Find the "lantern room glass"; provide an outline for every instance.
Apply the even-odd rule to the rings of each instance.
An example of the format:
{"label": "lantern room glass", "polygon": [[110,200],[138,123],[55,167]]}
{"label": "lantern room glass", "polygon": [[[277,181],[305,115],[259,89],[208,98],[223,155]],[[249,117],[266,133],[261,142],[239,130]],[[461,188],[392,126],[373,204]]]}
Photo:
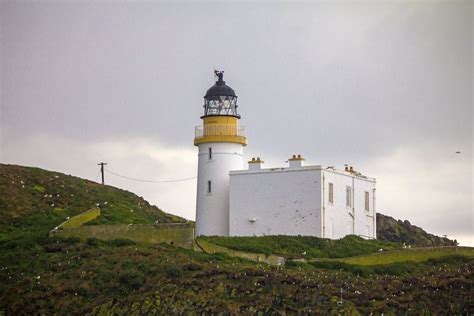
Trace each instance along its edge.
{"label": "lantern room glass", "polygon": [[205,98],[204,111],[204,116],[214,116],[219,115],[240,117],[237,112],[237,97],[231,96],[218,96],[210,98]]}

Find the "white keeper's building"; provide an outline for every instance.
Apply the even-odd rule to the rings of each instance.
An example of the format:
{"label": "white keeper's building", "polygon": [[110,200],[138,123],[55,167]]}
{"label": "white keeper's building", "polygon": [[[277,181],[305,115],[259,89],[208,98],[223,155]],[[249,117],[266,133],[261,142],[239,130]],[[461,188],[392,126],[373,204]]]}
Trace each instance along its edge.
{"label": "white keeper's building", "polygon": [[374,178],[366,177],[349,166],[340,171],[331,166],[305,166],[303,157],[294,154],[288,161],[290,165],[280,168],[264,168],[264,162],[259,158],[252,158],[248,163],[248,168],[244,168],[243,155],[243,148],[247,143],[245,128],[239,125],[240,116],[237,111],[237,95],[223,80],[223,72],[215,71],[218,79],[205,95],[203,125],[196,127],[194,143],[199,149],[196,219],[196,236],[252,236],[275,235],[298,235],[337,239],[352,234],[367,238],[376,238],[376,182]]}

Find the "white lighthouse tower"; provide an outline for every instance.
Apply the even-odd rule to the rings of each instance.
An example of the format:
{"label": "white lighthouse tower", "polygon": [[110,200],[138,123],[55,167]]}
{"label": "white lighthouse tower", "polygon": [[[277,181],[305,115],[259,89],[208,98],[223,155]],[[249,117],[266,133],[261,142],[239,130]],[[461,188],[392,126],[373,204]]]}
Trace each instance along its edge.
{"label": "white lighthouse tower", "polygon": [[234,170],[241,170],[243,166],[243,148],[246,144],[245,128],[239,125],[240,116],[237,112],[237,97],[233,89],[226,85],[223,79],[223,71],[215,71],[218,80],[207,92],[204,98],[204,114],[201,118],[204,124],[195,128],[195,135],[194,144],[199,147],[198,160],[197,195],[196,216],[196,236],[214,236],[229,236],[229,171]]}

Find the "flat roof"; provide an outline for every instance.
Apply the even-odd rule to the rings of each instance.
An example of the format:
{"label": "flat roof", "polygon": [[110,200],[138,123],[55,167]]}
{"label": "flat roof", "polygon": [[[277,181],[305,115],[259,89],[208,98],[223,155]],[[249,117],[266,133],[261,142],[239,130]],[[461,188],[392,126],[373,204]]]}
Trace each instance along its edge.
{"label": "flat roof", "polygon": [[342,170],[335,169],[334,167],[330,166],[312,165],[314,166],[305,166],[290,168],[291,167],[271,168],[267,168],[251,170],[248,169],[244,170],[238,170],[230,171],[230,176],[237,175],[263,174],[273,173],[292,172],[315,171],[320,171],[329,172],[341,175],[355,178],[371,182],[376,182],[376,178],[366,176],[360,173],[353,173]]}

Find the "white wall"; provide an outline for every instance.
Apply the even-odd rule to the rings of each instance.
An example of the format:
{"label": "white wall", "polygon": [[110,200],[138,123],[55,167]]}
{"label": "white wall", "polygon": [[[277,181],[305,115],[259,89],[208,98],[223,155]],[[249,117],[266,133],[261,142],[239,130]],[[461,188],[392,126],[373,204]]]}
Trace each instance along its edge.
{"label": "white wall", "polygon": [[[376,187],[375,182],[370,182],[356,177],[354,180],[354,195],[355,217],[355,234],[365,238],[376,238],[376,229],[374,205],[375,200],[374,199],[375,189]],[[365,211],[365,192],[369,192],[369,211]]]}
{"label": "white wall", "polygon": [[290,235],[303,235],[320,236],[321,221],[320,210],[321,203],[320,198],[320,170],[314,169],[281,169],[272,171],[268,169],[251,171],[231,172],[230,181],[230,236]]}
{"label": "white wall", "polygon": [[[362,179],[344,171],[338,171],[324,170],[322,174],[324,179],[323,190],[324,197],[323,200],[323,235],[325,238],[338,239],[350,234],[354,234],[366,238],[375,238],[375,220],[374,197],[375,182],[371,179]],[[346,207],[346,188],[348,185],[351,189],[351,207]],[[332,205],[329,201],[329,183],[333,183],[334,199]],[[369,211],[365,211],[365,191],[369,192]]]}
{"label": "white wall", "polygon": [[[230,187],[229,232],[230,236],[292,235],[308,235],[334,239],[338,239],[350,234],[354,234],[366,238],[375,238],[375,215],[374,198],[375,180],[370,178],[364,179],[343,171],[334,171],[316,166],[308,166],[295,169],[282,168],[255,170],[235,171],[230,173]],[[346,186],[351,187],[351,207],[346,207]],[[334,193],[334,202],[329,204],[329,183],[333,183]],[[369,211],[365,210],[365,191],[369,192]]]}
{"label": "white wall", "polygon": [[[241,170],[243,167],[243,145],[234,143],[219,143],[205,143],[199,145],[199,154],[197,188],[196,217],[196,236],[202,235],[213,236],[211,235],[228,236],[229,232],[229,174],[230,170]],[[208,194],[208,181],[210,180],[212,184],[212,192]],[[212,147],[212,160],[209,159],[209,147]]]}

